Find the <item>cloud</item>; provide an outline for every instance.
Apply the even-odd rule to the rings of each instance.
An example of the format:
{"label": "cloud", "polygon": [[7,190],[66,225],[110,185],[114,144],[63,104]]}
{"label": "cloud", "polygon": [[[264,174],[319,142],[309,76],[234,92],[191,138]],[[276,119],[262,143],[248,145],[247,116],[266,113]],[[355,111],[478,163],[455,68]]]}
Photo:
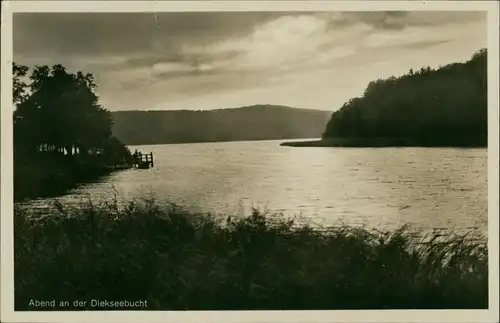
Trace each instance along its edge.
{"label": "cloud", "polygon": [[359,23],[369,25],[377,29],[400,30],[408,27],[421,26],[440,26],[457,23],[461,24],[473,21],[479,21],[485,18],[485,12],[445,11],[386,11],[370,12],[364,11],[358,12],[355,11],[351,12],[342,12],[330,15],[331,24],[335,26],[347,26]]}
{"label": "cloud", "polygon": [[236,70],[267,69],[302,61],[312,56],[317,51],[318,47],[330,41],[326,31],[327,21],[311,15],[302,15],[298,16],[284,16],[269,22],[256,26],[250,34],[243,37],[233,38],[203,46],[185,46],[183,52],[187,54],[204,55],[212,57],[222,56],[228,57],[227,61],[222,60],[221,64],[226,67],[230,66]]}
{"label": "cloud", "polygon": [[407,43],[399,46],[403,47],[402,48],[414,50],[412,49],[422,49],[448,43],[452,41],[450,39],[446,39],[444,40],[438,40],[420,41],[411,43]]}
{"label": "cloud", "polygon": [[133,53],[155,51],[165,51],[173,54],[179,46],[187,41],[194,42],[210,42],[220,38],[245,34],[257,23],[270,20],[284,14],[271,12],[247,13],[207,13],[186,12],[182,13],[157,13],[158,25],[154,13],[15,13],[13,23],[15,32],[14,43],[15,52],[37,51],[39,53],[65,54],[72,55],[77,52],[82,55],[97,54],[112,54]]}
{"label": "cloud", "polygon": [[[171,108],[189,101],[199,107],[204,105],[202,98],[218,98],[232,104],[240,99],[242,103],[254,99],[261,102],[279,100],[311,105],[318,99],[317,107],[327,107],[320,97],[340,102],[360,91],[368,79],[386,73],[397,73],[411,65],[425,64],[424,57],[429,61],[439,62],[469,55],[470,49],[485,43],[485,14],[479,12],[213,12],[209,13],[158,13],[158,24],[153,13],[15,13],[14,18],[14,59],[23,64],[63,64],[71,70],[82,70],[96,74],[102,100],[112,109],[128,109],[139,106],[162,106]],[[286,94],[287,90],[300,92],[300,97]],[[327,88],[343,89],[335,92]]]}

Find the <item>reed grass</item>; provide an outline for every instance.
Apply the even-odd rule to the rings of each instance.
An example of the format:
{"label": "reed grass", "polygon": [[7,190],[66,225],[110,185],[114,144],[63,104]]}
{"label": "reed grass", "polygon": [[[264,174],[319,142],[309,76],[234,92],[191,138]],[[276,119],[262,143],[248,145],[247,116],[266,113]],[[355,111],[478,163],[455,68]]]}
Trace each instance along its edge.
{"label": "reed grass", "polygon": [[[131,201],[121,208],[116,202],[99,205],[88,203],[72,210],[56,203],[56,210],[45,216],[32,216],[23,208],[15,207],[15,305],[17,310],[34,310],[29,305],[30,300],[51,300],[62,301],[89,300],[147,300],[147,307],[140,310],[248,310],[313,309],[467,309],[488,308],[488,265],[486,244],[463,235],[446,236],[432,235],[416,242],[408,228],[389,231],[377,231],[346,226],[320,230],[305,224],[297,225],[293,220],[275,217],[255,211],[247,218],[223,218],[210,214],[192,214],[175,205],[160,205],[153,200]],[[44,308],[50,310],[67,310],[84,309],[71,306],[66,308]],[[98,308],[120,310],[135,308]],[[87,305],[85,309],[97,309]]]}

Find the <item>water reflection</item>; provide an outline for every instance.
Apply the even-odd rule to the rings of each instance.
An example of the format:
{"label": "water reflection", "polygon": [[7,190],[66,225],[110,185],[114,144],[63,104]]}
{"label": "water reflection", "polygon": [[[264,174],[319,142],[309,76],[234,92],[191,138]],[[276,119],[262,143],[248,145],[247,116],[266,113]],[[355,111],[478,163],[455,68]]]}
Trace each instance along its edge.
{"label": "water reflection", "polygon": [[[487,149],[390,148],[365,149],[361,148],[302,148],[280,147],[278,141],[258,142],[239,142],[144,146],[131,148],[155,153],[155,167],[147,170],[129,170],[111,175],[99,183],[87,184],[60,198],[63,204],[73,203],[88,195],[94,200],[110,200],[117,194],[120,199],[152,195],[161,200],[166,200],[187,206],[193,210],[223,214],[246,214],[254,207],[291,215],[301,215],[323,225],[330,225],[341,222],[378,228],[391,228],[406,224],[423,229],[444,228],[464,230],[476,229],[483,232],[487,232]],[[47,205],[50,199],[33,201],[32,205]]]}

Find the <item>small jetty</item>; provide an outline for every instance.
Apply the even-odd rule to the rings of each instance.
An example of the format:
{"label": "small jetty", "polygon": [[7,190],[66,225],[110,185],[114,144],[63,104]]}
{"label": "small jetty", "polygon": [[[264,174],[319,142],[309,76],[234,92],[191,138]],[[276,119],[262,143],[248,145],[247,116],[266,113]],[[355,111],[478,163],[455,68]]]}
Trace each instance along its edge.
{"label": "small jetty", "polygon": [[146,154],[138,151],[136,150],[133,155],[134,159],[134,167],[141,169],[148,169],[152,167],[154,167],[153,154],[152,152]]}

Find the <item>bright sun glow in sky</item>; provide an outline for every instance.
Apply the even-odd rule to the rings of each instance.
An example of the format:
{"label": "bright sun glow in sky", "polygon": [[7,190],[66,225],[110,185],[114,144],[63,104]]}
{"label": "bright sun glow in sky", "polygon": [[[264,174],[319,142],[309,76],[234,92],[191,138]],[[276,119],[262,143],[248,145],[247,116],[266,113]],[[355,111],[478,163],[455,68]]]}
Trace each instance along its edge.
{"label": "bright sun glow in sky", "polygon": [[151,110],[231,108],[256,104],[278,104],[301,108],[336,110],[347,100],[362,93],[369,81],[400,74],[428,65],[432,67],[469,59],[475,51],[486,46],[486,14],[479,12],[325,12],[317,13],[283,12],[241,12],[237,13],[165,13],[157,15],[158,25],[153,13],[19,13],[14,15],[14,61],[28,66],[62,64],[72,71],[78,70],[94,73],[97,79],[102,104],[109,110]]}

